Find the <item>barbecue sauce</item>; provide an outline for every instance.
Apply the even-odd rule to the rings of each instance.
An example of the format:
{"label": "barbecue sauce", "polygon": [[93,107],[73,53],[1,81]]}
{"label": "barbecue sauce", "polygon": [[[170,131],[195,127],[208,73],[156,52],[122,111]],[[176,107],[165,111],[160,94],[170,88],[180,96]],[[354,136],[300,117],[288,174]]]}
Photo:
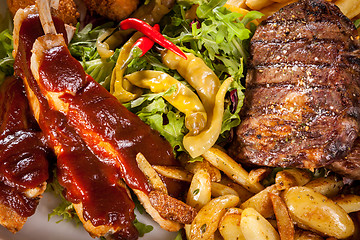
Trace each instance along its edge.
{"label": "barbecue sauce", "polygon": [[[134,208],[134,204],[128,195],[127,190],[119,184],[119,171],[110,164],[94,155],[81,138],[76,133],[73,127],[69,126],[66,116],[62,113],[51,109],[46,99],[42,93],[36,81],[31,73],[30,66],[31,49],[36,38],[44,34],[42,30],[40,21],[38,15],[30,15],[23,22],[20,30],[19,39],[19,45],[15,63],[15,70],[17,75],[21,76],[34,94],[39,103],[40,113],[38,121],[41,129],[47,137],[48,142],[55,151],[57,155],[58,177],[59,183],[65,187],[65,195],[67,199],[74,203],[81,203],[83,212],[82,216],[86,222],[89,219],[94,226],[109,225],[115,229],[119,227],[126,230],[133,235],[128,238],[136,238],[137,232],[135,228],[132,224],[135,218],[133,212]],[[54,19],[55,24],[60,21]],[[59,32],[63,32],[61,29],[57,28]]]}
{"label": "barbecue sauce", "polygon": [[24,191],[38,187],[48,179],[48,160],[49,152],[46,146],[42,140],[42,135],[37,124],[30,111],[24,89],[21,79],[9,78],[1,85],[0,92],[0,192],[0,204],[3,204],[12,209],[18,214],[23,217],[28,217],[34,214],[38,202],[38,198],[30,198],[25,195]]}
{"label": "barbecue sauce", "polygon": [[[66,114],[68,122],[76,131],[86,143],[93,152],[102,159],[107,159],[115,166],[121,170],[121,178],[124,178],[128,186],[133,189],[138,189],[144,192],[149,193],[151,189],[145,176],[137,166],[136,157],[137,153],[141,152],[152,165],[179,166],[173,155],[172,149],[169,143],[147,125],[137,116],[129,111],[113,96],[105,89],[92,79],[88,74],[86,77],[84,71],[80,63],[71,56],[68,50],[65,46],[59,46],[46,51],[42,62],[39,69],[40,81],[41,86],[47,91],[52,92],[64,92],[60,99],[70,106]],[[181,187],[181,183],[167,180],[169,192],[176,196]],[[99,146],[104,142],[111,146],[111,150],[107,147]]]}

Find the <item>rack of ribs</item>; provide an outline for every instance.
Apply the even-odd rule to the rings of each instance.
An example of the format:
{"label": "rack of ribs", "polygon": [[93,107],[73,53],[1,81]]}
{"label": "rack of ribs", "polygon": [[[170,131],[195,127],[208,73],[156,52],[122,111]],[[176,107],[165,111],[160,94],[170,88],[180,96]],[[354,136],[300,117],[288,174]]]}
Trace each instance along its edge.
{"label": "rack of ribs", "polygon": [[14,233],[20,230],[26,222],[27,218],[34,214],[42,194],[45,190],[48,177],[48,162],[52,155],[50,150],[47,146],[44,138],[29,108],[28,102],[22,82],[20,78],[8,77],[0,88],[0,193],[0,224],[4,226],[10,231]]}

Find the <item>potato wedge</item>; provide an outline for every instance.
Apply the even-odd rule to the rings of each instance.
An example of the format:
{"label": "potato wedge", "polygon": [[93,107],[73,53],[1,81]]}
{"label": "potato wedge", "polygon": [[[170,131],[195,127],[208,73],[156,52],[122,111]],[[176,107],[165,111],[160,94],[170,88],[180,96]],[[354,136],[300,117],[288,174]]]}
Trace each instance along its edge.
{"label": "potato wedge", "polygon": [[275,182],[279,190],[283,190],[294,186],[302,186],[310,181],[312,176],[311,175],[307,170],[299,169],[286,169],[282,171],[281,171],[276,174]]}
{"label": "potato wedge", "polygon": [[350,19],[351,19],[360,14],[360,0],[337,0],[335,3],[340,9],[343,13],[345,15]]}
{"label": "potato wedge", "polygon": [[360,210],[360,197],[359,195],[349,194],[347,195],[340,195],[333,198],[332,199],[335,203],[341,207],[348,213],[355,212],[359,212]]}
{"label": "potato wedge", "polygon": [[271,168],[256,168],[258,169],[254,169],[249,172],[249,179],[250,183],[254,184],[255,183],[260,182],[262,180],[272,171]]}
{"label": "potato wedge", "polygon": [[272,4],[261,9],[260,12],[266,15],[259,20],[262,21],[266,19],[267,17],[271,15],[277,11],[281,8],[291,3],[296,2],[298,1],[296,0],[290,0],[289,2],[275,3]]}
{"label": "potato wedge", "polygon": [[194,174],[199,170],[202,169],[206,169],[209,174],[210,174],[211,180],[213,182],[219,182],[221,179],[221,175],[220,170],[211,165],[208,161],[205,160],[192,162],[188,161],[190,160],[188,155],[182,154],[184,155],[180,155],[179,159],[181,164],[185,169],[186,170],[191,173]]}
{"label": "potato wedge", "polygon": [[240,8],[245,8],[247,7],[245,3],[245,0],[228,0],[226,3],[226,5],[234,6]]}
{"label": "potato wedge", "polygon": [[215,182],[211,182],[211,193],[212,197],[217,197],[225,195],[233,195],[238,196],[237,192],[233,189],[232,188],[227,186],[220,183]]}
{"label": "potato wedge", "polygon": [[251,184],[249,180],[248,172],[242,168],[240,164],[236,162],[229,156],[224,152],[214,147],[212,147],[202,155],[202,156],[214,166],[225,173],[231,179],[243,186],[251,192],[256,193],[261,191],[264,187],[259,183]]}
{"label": "potato wedge", "polygon": [[246,240],[242,233],[240,226],[242,209],[236,208],[229,208],[221,219],[219,225],[219,231],[224,240]]}
{"label": "potato wedge", "polygon": [[334,176],[330,176],[328,177],[323,177],[315,179],[306,184],[305,186],[312,189],[317,192],[318,192],[327,197],[332,197],[338,194],[344,185],[343,181],[339,180]]}
{"label": "potato wedge", "polygon": [[239,197],[232,195],[226,195],[213,199],[200,210],[191,225],[190,234],[190,239],[193,240],[208,239],[213,236],[218,227],[219,222],[226,211],[226,208],[235,207],[239,202]]}
{"label": "potato wedge", "polygon": [[208,203],[211,199],[211,186],[210,175],[205,168],[196,172],[191,182],[188,192],[187,196],[186,203],[191,206],[198,210],[199,210]]}
{"label": "potato wedge", "polygon": [[255,10],[259,10],[263,8],[272,4],[273,2],[269,0],[246,0],[245,3],[249,8]]}
{"label": "potato wedge", "polygon": [[295,231],[293,223],[285,203],[283,201],[279,196],[271,193],[269,193],[269,194],[273,207],[276,218],[278,231],[280,235],[280,239],[283,240],[293,240],[294,238]]}
{"label": "potato wedge", "polygon": [[270,217],[275,214],[274,213],[274,212],[271,200],[268,193],[279,194],[279,192],[277,189],[276,185],[271,185],[247,200],[247,201],[243,202],[240,206],[241,209],[249,208],[253,208],[263,216],[266,218]]}
{"label": "potato wedge", "polygon": [[242,202],[246,201],[247,200],[254,195],[254,194],[249,191],[243,187],[239,184],[236,183],[230,179],[226,176],[224,178],[223,176],[220,182],[220,183],[225,185],[235,190],[237,193]]}
{"label": "potato wedge", "polygon": [[136,159],[138,166],[147,178],[154,189],[157,190],[162,191],[162,192],[167,194],[168,193],[167,189],[165,185],[158,174],[151,165],[146,159],[143,154],[139,153],[136,155]]}
{"label": "potato wedge", "polygon": [[191,182],[193,176],[194,175],[178,167],[168,166],[164,166],[154,165],[153,167],[156,171],[157,172],[163,176],[169,178],[181,181]]}
{"label": "potato wedge", "polygon": [[242,233],[246,240],[280,240],[280,239],[279,235],[271,224],[259,213],[254,209],[252,208],[247,208],[242,211],[241,221],[240,225]]}
{"label": "potato wedge", "polygon": [[354,232],[354,223],[344,209],[343,209],[332,201],[321,194],[307,187],[293,187],[285,191],[284,196],[284,200],[289,210],[291,216],[294,221],[309,228],[323,234],[341,239],[351,236]]}

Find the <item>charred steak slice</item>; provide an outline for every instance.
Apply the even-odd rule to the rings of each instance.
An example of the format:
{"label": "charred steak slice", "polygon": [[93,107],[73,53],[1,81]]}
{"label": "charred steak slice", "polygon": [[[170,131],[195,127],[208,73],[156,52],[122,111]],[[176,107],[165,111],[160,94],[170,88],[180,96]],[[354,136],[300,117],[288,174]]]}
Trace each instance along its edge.
{"label": "charred steak slice", "polygon": [[[359,133],[360,67],[359,40],[356,29],[351,21],[343,15],[335,5],[322,0],[300,0],[299,2],[288,5],[267,19],[256,31],[251,42],[251,56],[246,83],[247,88],[244,107],[242,113],[242,122],[237,131],[237,137],[230,149],[230,154],[239,161],[251,164],[270,166],[310,168],[311,169],[326,166],[335,162],[342,161],[349,154]],[[338,171],[343,172],[342,166],[347,164],[337,164]],[[351,166],[360,165],[352,159]],[[350,171],[345,175],[351,175]]]}

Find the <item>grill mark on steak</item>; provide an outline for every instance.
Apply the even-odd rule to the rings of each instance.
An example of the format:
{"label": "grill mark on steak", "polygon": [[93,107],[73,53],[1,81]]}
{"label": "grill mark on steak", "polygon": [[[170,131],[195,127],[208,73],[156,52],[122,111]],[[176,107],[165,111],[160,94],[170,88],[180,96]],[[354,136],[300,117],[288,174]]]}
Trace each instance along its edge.
{"label": "grill mark on steak", "polygon": [[329,43],[325,42],[321,43],[317,42],[312,42],[300,40],[301,41],[282,43],[269,43],[265,44],[257,42],[252,42],[251,53],[253,57],[251,61],[252,65],[256,66],[260,64],[298,63],[309,64],[332,64],[338,57],[340,52],[343,48],[340,44],[336,44],[332,42]]}
{"label": "grill mark on steak", "polygon": [[307,23],[302,20],[295,21],[291,21],[271,22],[267,23],[267,28],[260,27],[256,36],[251,40],[254,42],[275,42],[279,43],[291,41],[296,41],[304,39],[317,40],[324,40],[335,41],[343,43],[346,43],[350,37],[356,37],[353,32],[341,25],[340,26],[335,22],[326,21],[322,20],[317,22],[313,22]]}
{"label": "grill mark on steak", "polygon": [[339,66],[324,65],[318,66],[320,65],[285,65],[275,64],[277,65],[257,66],[248,70],[247,81],[247,88],[253,88],[266,85],[266,87],[281,85],[303,86],[305,88],[312,88],[316,87],[321,88],[334,88],[345,84],[356,83],[360,77],[360,72],[355,70]]}
{"label": "grill mark on steak", "polygon": [[360,110],[360,46],[355,28],[352,22],[344,16],[334,4],[321,0],[301,0],[297,3],[290,4],[271,16],[259,26],[252,39],[250,49],[251,56],[247,75],[244,107],[241,112],[242,122],[237,129],[237,137],[228,152],[236,159],[244,163],[269,166],[315,168],[331,165],[333,169],[353,178],[360,178],[354,169],[360,165],[355,159],[360,149],[350,153],[351,159],[349,163],[343,160],[348,154],[359,134]]}

